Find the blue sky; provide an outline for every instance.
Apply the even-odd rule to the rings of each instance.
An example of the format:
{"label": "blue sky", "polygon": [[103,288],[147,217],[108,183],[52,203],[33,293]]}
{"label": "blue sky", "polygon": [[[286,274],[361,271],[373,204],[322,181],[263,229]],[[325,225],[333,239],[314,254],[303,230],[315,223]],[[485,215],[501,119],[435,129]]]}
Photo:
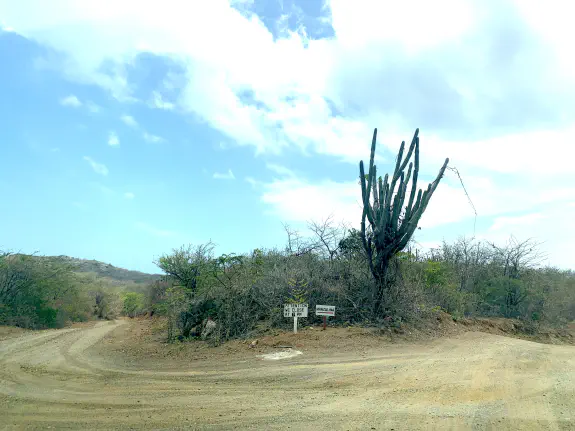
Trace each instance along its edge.
{"label": "blue sky", "polygon": [[422,249],[464,235],[503,243],[512,235],[539,240],[552,265],[574,269],[575,171],[572,164],[575,123],[575,65],[569,47],[568,5],[505,1],[441,1],[433,7],[422,1],[415,10],[392,2],[289,0],[188,2],[176,0],[143,4],[134,0],[120,2],[88,0],[71,4],[63,0],[0,0],[0,92],[0,193],[0,249],[97,259],[130,269],[157,271],[153,259],[177,246],[214,240],[218,253],[247,252],[257,247],[283,247],[286,241],[282,222],[305,231],[306,222],[330,216],[357,226],[359,219],[358,161],[368,158],[372,129],[379,127],[378,168],[389,172],[401,140],[409,140],[418,126],[421,139],[422,188],[433,179],[445,156],[459,170],[478,213],[477,222],[457,177],[448,172],[433,198],[416,237]]}

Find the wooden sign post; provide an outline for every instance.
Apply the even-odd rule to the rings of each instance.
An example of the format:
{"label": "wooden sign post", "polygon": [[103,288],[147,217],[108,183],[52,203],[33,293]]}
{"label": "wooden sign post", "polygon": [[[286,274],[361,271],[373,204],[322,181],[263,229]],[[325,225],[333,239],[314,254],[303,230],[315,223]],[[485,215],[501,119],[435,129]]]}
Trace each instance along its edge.
{"label": "wooden sign post", "polygon": [[335,306],[323,305],[316,305],[316,315],[319,316],[323,316],[323,330],[327,329],[326,328],[327,322],[327,317],[330,316],[335,316]]}

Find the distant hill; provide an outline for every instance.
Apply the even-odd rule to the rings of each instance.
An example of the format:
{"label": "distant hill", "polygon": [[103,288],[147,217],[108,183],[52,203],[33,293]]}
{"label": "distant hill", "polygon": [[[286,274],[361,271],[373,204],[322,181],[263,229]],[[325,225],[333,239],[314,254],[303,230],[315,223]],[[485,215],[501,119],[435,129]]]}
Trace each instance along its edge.
{"label": "distant hill", "polygon": [[62,263],[73,264],[76,268],[75,272],[84,273],[92,273],[100,277],[113,280],[118,282],[125,283],[148,284],[161,278],[161,274],[151,274],[120,268],[100,261],[75,258],[67,256],[41,256],[40,259],[48,259],[53,261]]}

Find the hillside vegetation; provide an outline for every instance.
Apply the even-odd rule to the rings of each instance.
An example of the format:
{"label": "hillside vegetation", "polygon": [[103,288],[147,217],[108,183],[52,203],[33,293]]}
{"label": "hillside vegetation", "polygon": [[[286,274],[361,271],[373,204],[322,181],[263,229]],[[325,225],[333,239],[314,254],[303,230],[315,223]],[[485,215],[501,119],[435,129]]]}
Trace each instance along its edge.
{"label": "hillside vegetation", "polygon": [[76,273],[92,273],[100,278],[104,278],[117,283],[134,284],[144,284],[154,282],[162,277],[158,274],[150,274],[121,268],[95,260],[81,259],[62,255],[60,256],[38,256],[35,258],[51,261],[55,263],[72,265]]}
{"label": "hillside vegetation", "polygon": [[124,302],[128,302],[135,296],[140,299],[144,297],[151,284],[162,276],[123,269],[99,261],[79,259],[65,256],[39,256],[0,252],[0,323],[28,328],[62,327],[69,321],[83,321],[94,318],[113,318],[124,312]]}

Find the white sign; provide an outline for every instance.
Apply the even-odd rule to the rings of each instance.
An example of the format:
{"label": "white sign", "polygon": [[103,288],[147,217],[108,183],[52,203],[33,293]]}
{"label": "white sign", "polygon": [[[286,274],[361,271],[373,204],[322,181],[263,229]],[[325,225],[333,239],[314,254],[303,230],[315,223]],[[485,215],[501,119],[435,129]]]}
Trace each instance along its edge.
{"label": "white sign", "polygon": [[323,305],[316,305],[316,315],[321,316],[335,316],[335,306]]}
{"label": "white sign", "polygon": [[284,304],[284,317],[308,317],[308,304]]}
{"label": "white sign", "polygon": [[308,304],[284,304],[284,317],[293,317],[294,321],[294,333],[297,333],[297,321],[298,317],[308,317]]}

